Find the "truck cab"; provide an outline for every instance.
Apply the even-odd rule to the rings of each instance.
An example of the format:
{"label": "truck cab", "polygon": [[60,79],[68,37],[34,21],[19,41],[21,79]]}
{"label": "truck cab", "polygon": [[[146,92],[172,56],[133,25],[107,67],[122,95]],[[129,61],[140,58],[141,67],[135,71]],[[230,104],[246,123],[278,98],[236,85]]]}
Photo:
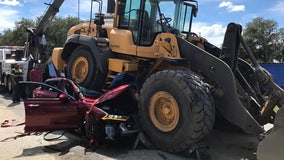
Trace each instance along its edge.
{"label": "truck cab", "polygon": [[12,93],[12,82],[10,78],[11,74],[11,71],[14,65],[19,64],[20,64],[20,66],[23,71],[23,79],[25,82],[28,78],[28,73],[29,61],[26,61],[22,59],[24,56],[24,47],[20,46],[5,46],[0,49],[0,56],[1,72],[1,76],[0,74],[1,80],[1,85],[4,85],[6,89],[9,93]]}

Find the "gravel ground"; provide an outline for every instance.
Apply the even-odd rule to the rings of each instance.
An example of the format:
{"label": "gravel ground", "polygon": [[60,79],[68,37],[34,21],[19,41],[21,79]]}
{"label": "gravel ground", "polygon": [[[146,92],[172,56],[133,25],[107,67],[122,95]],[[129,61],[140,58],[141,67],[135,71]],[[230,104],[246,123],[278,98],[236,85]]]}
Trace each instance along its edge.
{"label": "gravel ground", "polygon": [[[124,142],[120,144],[114,144],[104,148],[97,149],[93,152],[87,152],[85,155],[85,149],[77,136],[69,133],[55,141],[45,141],[43,138],[44,132],[40,135],[33,135],[17,138],[16,140],[12,139],[0,143],[0,160],[7,160],[13,159],[22,160],[87,160],[91,159],[102,160],[124,159],[129,160],[140,160],[144,159],[151,160],[177,160],[190,159],[194,160],[195,158],[179,154],[173,154],[154,149],[151,150],[146,148],[142,145],[139,145],[138,149],[133,150],[132,145],[135,141]],[[255,160],[256,158],[255,152],[258,142],[257,137],[239,132],[233,132],[217,130],[214,130],[205,140],[205,144],[209,146],[209,151],[211,159],[222,160]],[[7,120],[14,124],[22,123],[25,119],[24,107],[23,102],[16,104],[11,104],[11,99],[10,95],[5,93],[6,94],[0,94],[0,122]],[[8,137],[15,136],[23,132],[24,125],[18,126],[4,128],[0,128],[0,141]]]}

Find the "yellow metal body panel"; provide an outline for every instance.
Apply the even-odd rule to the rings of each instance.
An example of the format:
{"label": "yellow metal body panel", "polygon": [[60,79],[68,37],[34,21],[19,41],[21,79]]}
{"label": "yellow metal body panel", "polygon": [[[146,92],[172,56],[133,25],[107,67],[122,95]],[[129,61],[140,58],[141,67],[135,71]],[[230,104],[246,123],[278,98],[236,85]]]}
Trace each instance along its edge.
{"label": "yellow metal body panel", "polygon": [[196,42],[198,47],[204,50],[204,43],[207,42],[207,39],[203,38],[203,37],[189,36],[188,39],[188,41],[192,42],[190,41],[192,41]]}
{"label": "yellow metal body panel", "polygon": [[136,46],[133,42],[133,39],[132,32],[128,30],[118,29],[112,29],[110,32],[109,38],[110,42],[110,47],[113,52],[116,52],[131,55],[136,55]]}
{"label": "yellow metal body panel", "polygon": [[154,42],[152,46],[138,46],[137,49],[137,56],[142,57],[149,58],[168,57],[172,57],[179,58],[180,56],[177,40],[174,34],[168,33],[161,33],[157,35]]}
{"label": "yellow metal body panel", "polygon": [[83,22],[85,23],[81,23],[70,28],[67,34],[68,36],[76,33],[79,34],[84,35],[95,36],[97,31],[96,30],[96,25],[92,22],[91,21],[91,26],[89,22]]}
{"label": "yellow metal body panel", "polygon": [[[73,34],[77,34],[76,33],[81,35],[96,36],[97,32],[96,23],[95,25],[92,21],[91,24],[91,26],[89,22],[85,22],[74,26],[69,29],[67,34],[68,36]],[[107,21],[106,24],[101,27],[105,29],[107,30],[107,34],[109,35],[111,30],[113,26],[113,19],[108,19],[108,23]]]}
{"label": "yellow metal body panel", "polygon": [[108,67],[110,71],[121,72],[132,71],[136,71],[138,68],[138,64],[134,62],[128,61],[129,60],[116,59],[110,58],[109,61],[109,65]]}
{"label": "yellow metal body panel", "polygon": [[59,71],[63,70],[67,65],[66,63],[61,57],[63,49],[64,48],[58,47],[53,49],[52,58],[53,63],[56,69]]}
{"label": "yellow metal body panel", "polygon": [[118,29],[112,29],[109,36],[110,42],[110,47],[114,53],[115,52],[116,52],[129,55],[136,55],[136,52],[138,57],[150,58],[167,57],[172,57],[179,58],[180,56],[178,45],[175,35],[170,33],[162,33],[157,35],[152,46],[136,46],[133,41],[133,37],[132,32],[128,30]]}

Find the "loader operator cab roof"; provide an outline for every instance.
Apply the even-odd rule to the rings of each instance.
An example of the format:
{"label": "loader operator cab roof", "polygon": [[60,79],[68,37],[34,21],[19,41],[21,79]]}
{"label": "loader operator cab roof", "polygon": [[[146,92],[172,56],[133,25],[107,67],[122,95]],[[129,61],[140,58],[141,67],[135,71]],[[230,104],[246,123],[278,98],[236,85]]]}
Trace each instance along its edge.
{"label": "loader operator cab roof", "polygon": [[134,43],[137,45],[146,46],[152,44],[156,35],[162,32],[170,32],[175,34],[179,34],[181,33],[186,34],[190,33],[191,28],[192,18],[196,16],[197,12],[197,1],[191,0],[144,0],[140,1],[140,3],[135,0],[120,0],[117,10],[117,14],[120,18],[119,19],[118,28],[131,30],[133,34]]}

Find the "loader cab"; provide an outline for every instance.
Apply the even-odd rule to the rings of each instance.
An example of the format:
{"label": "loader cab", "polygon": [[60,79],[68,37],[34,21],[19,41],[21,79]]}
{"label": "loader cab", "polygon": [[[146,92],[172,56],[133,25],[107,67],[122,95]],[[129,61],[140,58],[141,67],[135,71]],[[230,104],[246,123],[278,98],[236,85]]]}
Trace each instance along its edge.
{"label": "loader cab", "polygon": [[[118,0],[116,6],[114,30],[113,28],[109,35],[110,48],[114,52],[148,58],[155,58],[163,56],[179,57],[178,45],[175,37],[183,34],[185,38],[190,31],[192,19],[197,12],[197,6],[191,3],[196,1],[189,0],[139,0],[141,1],[133,0]],[[166,43],[170,43],[170,47],[175,49],[164,51],[162,44],[167,45]],[[171,39],[171,42],[167,41]]]}
{"label": "loader cab", "polygon": [[156,25],[157,23],[159,12],[158,7],[158,3],[154,0],[137,1],[131,0],[127,0],[120,3],[118,9],[119,19],[118,28],[121,29],[130,30],[132,34],[134,44],[140,46],[148,46],[152,44],[156,34],[162,31],[162,29],[160,25]]}
{"label": "loader cab", "polygon": [[[125,0],[121,0],[121,3],[119,4],[117,14],[120,16],[119,21],[118,28],[123,29],[128,29],[132,31],[134,43],[138,45],[151,45],[154,38],[158,33],[165,32],[169,32],[178,31],[182,33],[186,33],[190,32],[191,28],[192,18],[196,16],[197,12],[197,1],[167,0],[147,0],[143,1]],[[195,1],[196,5],[191,3]]]}

